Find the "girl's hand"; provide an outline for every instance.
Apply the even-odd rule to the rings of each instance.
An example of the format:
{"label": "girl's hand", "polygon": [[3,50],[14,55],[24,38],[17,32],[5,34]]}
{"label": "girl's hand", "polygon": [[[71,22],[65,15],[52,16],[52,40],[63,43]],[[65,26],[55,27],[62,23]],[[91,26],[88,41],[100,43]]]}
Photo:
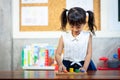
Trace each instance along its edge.
{"label": "girl's hand", "polygon": [[60,65],[58,71],[59,72],[63,72],[67,73],[69,71],[67,71],[65,66],[64,65]]}
{"label": "girl's hand", "polygon": [[86,71],[83,67],[79,69],[80,71],[81,72],[86,73]]}

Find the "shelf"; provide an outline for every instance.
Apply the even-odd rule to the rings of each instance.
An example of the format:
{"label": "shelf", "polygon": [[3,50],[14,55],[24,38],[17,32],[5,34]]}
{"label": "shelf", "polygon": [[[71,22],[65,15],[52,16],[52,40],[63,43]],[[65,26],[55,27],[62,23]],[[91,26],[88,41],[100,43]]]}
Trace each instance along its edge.
{"label": "shelf", "polygon": [[96,68],[99,70],[120,70],[120,66],[119,68],[113,68],[101,67]]}
{"label": "shelf", "polygon": [[25,70],[55,70],[55,66],[42,66],[44,67],[36,66],[28,66],[24,67],[21,67]]}

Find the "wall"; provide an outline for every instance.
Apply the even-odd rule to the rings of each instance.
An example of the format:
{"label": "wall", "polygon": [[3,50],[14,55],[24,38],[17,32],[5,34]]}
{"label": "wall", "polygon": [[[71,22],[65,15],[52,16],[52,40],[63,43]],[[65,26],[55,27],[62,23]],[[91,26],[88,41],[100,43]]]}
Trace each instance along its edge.
{"label": "wall", "polygon": [[11,9],[12,11],[11,6],[11,0],[0,0],[0,70],[11,70],[12,62],[11,64],[11,60],[12,52],[11,54],[12,48],[12,22]]}
{"label": "wall", "polygon": [[[22,46],[26,44],[37,43],[47,43],[55,45],[57,45],[58,41],[58,38],[42,38],[44,39],[40,38],[36,39],[37,38],[32,39],[28,38],[21,38],[23,39],[17,38],[16,40],[16,38],[12,40],[12,15],[11,17],[12,12],[10,11],[12,11],[11,4],[12,6],[12,1],[10,0],[0,0],[0,70],[18,70],[22,68],[20,67],[21,61],[21,52]],[[120,37],[97,37],[93,38],[93,60],[95,63],[97,65],[99,61],[98,58],[102,56],[110,57],[111,59],[111,54],[115,53],[117,52],[117,48],[120,44]],[[117,35],[119,35],[118,33]]]}

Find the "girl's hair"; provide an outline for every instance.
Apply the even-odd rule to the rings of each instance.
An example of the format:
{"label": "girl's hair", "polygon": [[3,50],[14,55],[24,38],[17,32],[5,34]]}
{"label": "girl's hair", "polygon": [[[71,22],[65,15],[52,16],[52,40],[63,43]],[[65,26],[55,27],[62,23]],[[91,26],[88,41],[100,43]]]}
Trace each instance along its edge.
{"label": "girl's hair", "polygon": [[[85,24],[86,22],[86,13],[88,13],[88,22],[89,30],[94,34],[95,34],[94,29],[94,27],[97,27],[95,26],[94,13],[91,11],[86,11],[83,9],[79,7],[74,7],[69,10],[65,9],[64,9],[61,15],[61,29],[65,31],[66,29],[67,21],[70,25],[75,26],[80,26],[81,24]],[[68,10],[68,14],[67,12]]]}

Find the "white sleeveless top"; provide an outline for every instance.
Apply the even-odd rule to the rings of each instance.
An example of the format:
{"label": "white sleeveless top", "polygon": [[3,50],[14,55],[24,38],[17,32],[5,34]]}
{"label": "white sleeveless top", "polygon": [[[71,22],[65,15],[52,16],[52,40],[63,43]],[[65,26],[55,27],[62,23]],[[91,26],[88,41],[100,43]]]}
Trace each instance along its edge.
{"label": "white sleeveless top", "polygon": [[71,32],[63,32],[62,36],[63,38],[64,46],[64,50],[63,59],[66,60],[67,60],[77,63],[77,62],[85,60],[85,58],[87,51],[88,42],[90,34],[90,32],[85,31],[81,31],[81,32],[77,37],[73,37]]}

